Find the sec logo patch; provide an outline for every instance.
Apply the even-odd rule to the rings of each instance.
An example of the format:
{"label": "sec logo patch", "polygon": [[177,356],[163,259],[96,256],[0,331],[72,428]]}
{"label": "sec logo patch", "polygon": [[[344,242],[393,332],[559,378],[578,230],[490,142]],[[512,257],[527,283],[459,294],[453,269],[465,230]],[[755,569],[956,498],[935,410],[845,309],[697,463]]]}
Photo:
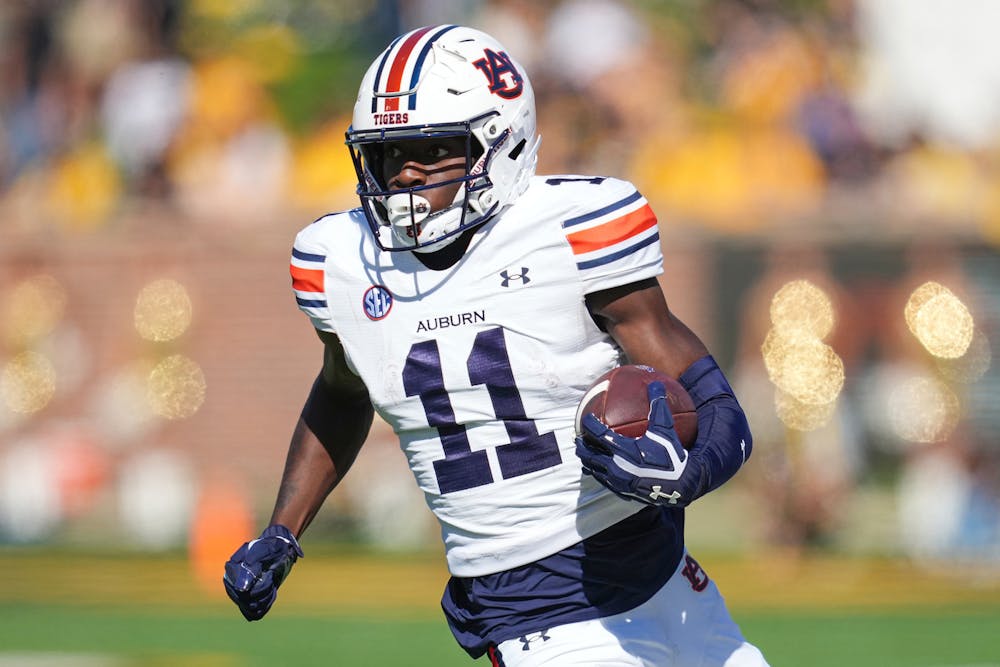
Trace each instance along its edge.
{"label": "sec logo patch", "polygon": [[370,320],[377,321],[385,318],[389,313],[393,304],[393,297],[390,291],[386,288],[380,285],[372,285],[365,293],[362,300],[364,312]]}

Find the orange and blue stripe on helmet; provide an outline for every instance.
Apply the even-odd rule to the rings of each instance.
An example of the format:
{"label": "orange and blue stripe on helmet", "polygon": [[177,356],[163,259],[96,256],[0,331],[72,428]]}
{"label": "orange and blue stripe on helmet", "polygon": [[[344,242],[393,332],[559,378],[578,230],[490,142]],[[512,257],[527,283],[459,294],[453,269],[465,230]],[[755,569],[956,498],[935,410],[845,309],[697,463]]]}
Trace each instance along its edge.
{"label": "orange and blue stripe on helmet", "polygon": [[[408,110],[416,110],[416,88],[426,59],[435,41],[447,32],[458,26],[452,25],[445,26],[420,28],[398,38],[387,48],[379,64],[375,79],[371,112],[378,113],[378,99],[384,99],[383,112],[399,111],[399,97],[409,96]],[[402,89],[402,83],[407,70],[410,70],[408,88]],[[411,57],[423,41],[415,58]],[[391,57],[391,64],[386,69]]]}

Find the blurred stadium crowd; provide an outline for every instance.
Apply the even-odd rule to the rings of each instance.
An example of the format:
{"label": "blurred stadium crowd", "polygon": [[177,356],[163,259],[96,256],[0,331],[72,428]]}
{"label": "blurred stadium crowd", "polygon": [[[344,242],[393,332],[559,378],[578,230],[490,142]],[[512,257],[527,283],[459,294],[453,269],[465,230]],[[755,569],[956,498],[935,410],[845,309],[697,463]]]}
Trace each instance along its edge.
{"label": "blurred stadium crowd", "polygon": [[[832,548],[936,559],[962,557],[1000,568],[1000,376],[993,360],[1000,336],[1000,49],[990,29],[1000,21],[1000,6],[969,0],[565,0],[363,1],[248,0],[23,0],[0,7],[0,542],[129,544],[152,550],[186,545],[211,555],[246,537],[269,512],[287,438],[321,353],[290,295],[284,267],[294,231],[324,212],[354,206],[354,173],[343,141],[358,82],[368,62],[400,31],[429,23],[462,22],[491,31],[525,64],[536,88],[543,145],[539,171],[612,174],[633,179],[658,211],[668,267],[663,283],[674,308],[706,338],[739,385],[758,441],[753,462],[716,506],[721,522],[744,507],[731,547]],[[433,543],[434,531],[389,432],[378,426],[355,471],[318,520],[317,527],[392,547]]]}

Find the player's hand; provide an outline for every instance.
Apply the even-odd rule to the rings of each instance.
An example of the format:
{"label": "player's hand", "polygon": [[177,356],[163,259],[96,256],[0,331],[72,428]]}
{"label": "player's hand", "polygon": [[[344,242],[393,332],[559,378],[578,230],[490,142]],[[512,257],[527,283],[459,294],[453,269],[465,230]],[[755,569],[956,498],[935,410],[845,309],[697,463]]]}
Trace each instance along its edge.
{"label": "player's hand", "polygon": [[272,525],[265,529],[259,538],[243,544],[226,563],[223,581],[227,593],[248,621],[258,620],[264,616],[275,601],[278,588],[287,576],[296,560],[305,555],[292,533],[284,525]]}
{"label": "player's hand", "polygon": [[653,505],[681,508],[692,501],[700,484],[701,468],[694,454],[683,447],[673,427],[673,419],[667,400],[663,382],[651,382],[647,389],[650,402],[650,410],[646,434],[638,438],[630,438],[614,431],[591,414],[585,415],[581,423],[583,432],[576,440],[576,451],[583,464],[584,470],[620,497]]}

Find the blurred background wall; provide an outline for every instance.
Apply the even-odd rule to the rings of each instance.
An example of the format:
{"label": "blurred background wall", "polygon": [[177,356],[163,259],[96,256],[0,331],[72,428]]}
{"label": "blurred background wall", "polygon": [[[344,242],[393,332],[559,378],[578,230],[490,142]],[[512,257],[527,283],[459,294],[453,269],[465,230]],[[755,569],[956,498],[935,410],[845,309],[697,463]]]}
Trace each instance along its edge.
{"label": "blurred background wall", "polygon": [[[693,540],[729,549],[827,550],[934,560],[959,558],[1000,574],[1000,276],[1000,44],[994,37],[1000,5],[984,0],[475,1],[135,0],[28,0],[0,4],[0,542],[226,553],[268,518],[292,426],[320,362],[321,346],[293,302],[286,267],[294,232],[324,213],[354,206],[354,174],[343,140],[360,77],[370,60],[400,31],[430,23],[463,22],[492,32],[528,69],[538,96],[542,173],[610,174],[633,179],[658,212],[666,263],[663,285],[673,309],[706,339],[736,385],[755,432],[755,456],[738,479],[694,508]],[[354,470],[317,518],[309,539],[344,539],[397,548],[434,546],[437,534],[389,430],[379,423]]]}

